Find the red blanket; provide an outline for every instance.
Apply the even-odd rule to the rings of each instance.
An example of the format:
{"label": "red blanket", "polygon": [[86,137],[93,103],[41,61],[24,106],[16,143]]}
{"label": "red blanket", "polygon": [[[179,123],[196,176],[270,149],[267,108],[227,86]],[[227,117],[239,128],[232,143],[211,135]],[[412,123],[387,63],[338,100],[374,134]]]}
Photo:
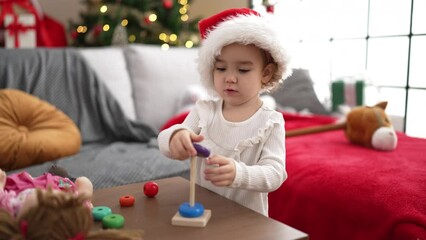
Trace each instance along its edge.
{"label": "red blanket", "polygon": [[[399,239],[426,240],[426,139],[413,138],[398,132],[398,146],[395,151],[384,152],[366,148],[349,143],[341,129],[328,132],[295,137],[286,139],[288,178],[281,188],[269,194],[269,216],[309,234],[310,240],[335,239],[358,239],[362,240]],[[309,126],[327,123],[327,117],[302,117],[295,115],[284,115],[286,122],[286,129]]]}
{"label": "red blanket", "polygon": [[[309,234],[310,240],[426,240],[426,139],[409,137],[402,133],[398,133],[398,146],[396,150],[389,152],[379,151],[352,144],[346,138],[342,129],[327,132],[288,138],[286,140],[286,166],[288,174],[288,178],[278,190],[269,194],[269,213],[270,217],[294,227]],[[332,123],[336,119],[326,116],[303,116],[295,114],[284,114],[286,130]],[[174,117],[164,125],[162,129],[183,121],[188,113],[184,113]]]}

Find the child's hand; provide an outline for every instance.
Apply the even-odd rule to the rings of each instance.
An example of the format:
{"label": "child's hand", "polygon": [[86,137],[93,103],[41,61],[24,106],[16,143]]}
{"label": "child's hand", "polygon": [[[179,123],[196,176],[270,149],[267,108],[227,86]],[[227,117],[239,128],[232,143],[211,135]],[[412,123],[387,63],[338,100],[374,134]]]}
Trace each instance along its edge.
{"label": "child's hand", "polygon": [[199,142],[203,140],[203,136],[195,134],[185,129],[183,129],[175,132],[172,136],[170,142],[170,147],[169,145],[171,155],[173,159],[183,160],[187,159],[192,156],[196,156],[197,152],[193,146],[192,142]]}
{"label": "child's hand", "polygon": [[236,173],[236,169],[235,164],[233,159],[218,155],[214,155],[214,156],[207,158],[207,164],[210,165],[215,165],[218,167],[206,168],[204,172],[205,174],[205,179],[211,182],[213,185],[218,186],[229,186],[234,180]]}

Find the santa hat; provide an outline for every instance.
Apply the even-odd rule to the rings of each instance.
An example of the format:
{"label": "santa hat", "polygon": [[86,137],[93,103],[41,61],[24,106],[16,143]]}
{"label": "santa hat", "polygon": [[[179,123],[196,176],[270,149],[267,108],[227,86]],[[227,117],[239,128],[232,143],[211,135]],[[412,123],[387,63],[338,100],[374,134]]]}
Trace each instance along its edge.
{"label": "santa hat", "polygon": [[271,81],[281,82],[292,73],[289,64],[289,57],[270,22],[264,17],[254,10],[246,8],[240,8],[238,9],[229,9],[221,12],[206,19],[202,19],[199,23],[199,29],[202,41],[199,51],[198,65],[198,69],[200,73],[202,83],[206,86],[209,91],[214,90],[213,75],[212,73],[216,57],[219,56],[223,47],[233,43],[240,43],[246,45],[253,44],[262,49],[270,53],[274,61],[277,65],[277,70]]}

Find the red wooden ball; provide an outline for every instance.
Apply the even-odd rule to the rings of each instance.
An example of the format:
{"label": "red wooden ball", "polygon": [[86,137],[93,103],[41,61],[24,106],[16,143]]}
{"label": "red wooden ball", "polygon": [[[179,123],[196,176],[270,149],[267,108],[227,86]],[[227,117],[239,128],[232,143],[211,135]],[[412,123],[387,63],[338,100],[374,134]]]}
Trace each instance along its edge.
{"label": "red wooden ball", "polygon": [[145,182],[143,190],[145,195],[148,197],[153,197],[158,193],[159,189],[159,187],[157,183],[152,181]]}

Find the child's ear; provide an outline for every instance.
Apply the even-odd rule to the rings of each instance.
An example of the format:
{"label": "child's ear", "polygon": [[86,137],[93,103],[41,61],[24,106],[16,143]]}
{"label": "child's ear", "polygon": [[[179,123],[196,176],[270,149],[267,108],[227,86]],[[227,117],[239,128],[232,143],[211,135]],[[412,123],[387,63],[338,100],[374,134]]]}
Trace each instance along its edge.
{"label": "child's ear", "polygon": [[272,78],[274,73],[275,73],[275,65],[273,63],[269,63],[264,67],[262,75],[262,83],[265,84],[269,82]]}

